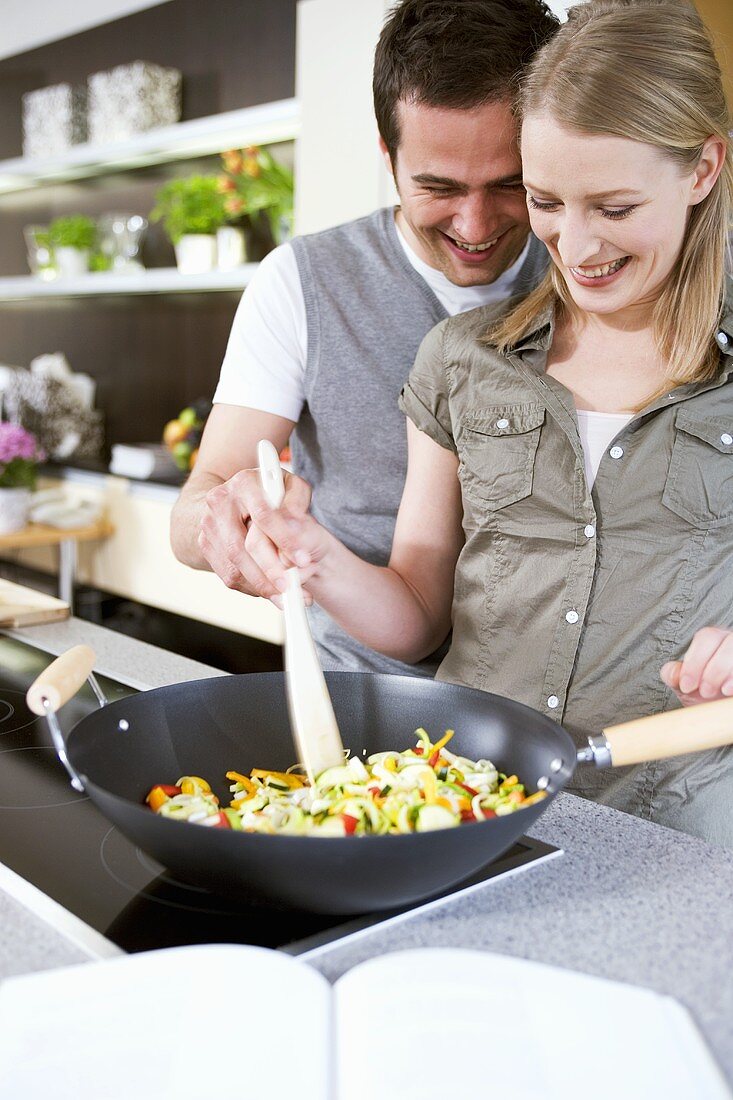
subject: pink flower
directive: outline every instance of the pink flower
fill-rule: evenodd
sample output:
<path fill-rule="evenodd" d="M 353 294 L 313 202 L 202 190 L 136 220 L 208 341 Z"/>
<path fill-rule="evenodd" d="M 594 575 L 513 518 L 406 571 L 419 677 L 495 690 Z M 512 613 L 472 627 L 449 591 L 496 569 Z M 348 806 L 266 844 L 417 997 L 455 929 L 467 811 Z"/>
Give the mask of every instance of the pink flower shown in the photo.
<path fill-rule="evenodd" d="M 41 461 L 45 456 L 38 446 L 35 436 L 19 425 L 6 422 L 0 422 L 0 464 L 5 465 L 18 457 L 29 461 Z"/>

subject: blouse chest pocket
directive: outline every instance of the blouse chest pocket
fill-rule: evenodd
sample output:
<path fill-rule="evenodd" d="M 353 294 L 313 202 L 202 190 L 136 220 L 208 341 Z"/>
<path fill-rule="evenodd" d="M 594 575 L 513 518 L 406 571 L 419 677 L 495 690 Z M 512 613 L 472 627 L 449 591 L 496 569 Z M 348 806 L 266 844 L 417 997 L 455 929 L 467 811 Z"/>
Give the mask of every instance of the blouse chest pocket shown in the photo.
<path fill-rule="evenodd" d="M 733 521 L 733 420 L 729 425 L 721 418 L 698 419 L 681 408 L 677 415 L 673 448 L 662 500 L 665 505 L 677 514 L 696 526 L 714 526 Z"/>
<path fill-rule="evenodd" d="M 473 500 L 493 510 L 505 507 L 527 497 L 532 491 L 535 458 L 545 414 L 544 406 L 539 404 L 505 405 L 485 408 L 465 416 L 462 421 L 460 434 L 456 441 L 460 459 L 459 474 L 465 492 Z"/>

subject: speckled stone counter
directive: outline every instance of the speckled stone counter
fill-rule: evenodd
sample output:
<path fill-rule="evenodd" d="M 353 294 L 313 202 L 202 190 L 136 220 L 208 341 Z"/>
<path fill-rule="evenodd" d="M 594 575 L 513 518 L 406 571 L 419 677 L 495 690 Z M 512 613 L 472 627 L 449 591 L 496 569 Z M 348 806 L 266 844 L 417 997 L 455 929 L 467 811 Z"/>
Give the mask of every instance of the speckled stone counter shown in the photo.
<path fill-rule="evenodd" d="M 563 794 L 537 822 L 531 835 L 564 850 L 564 854 L 504 879 L 495 880 L 474 893 L 383 929 L 365 932 L 352 940 L 313 952 L 308 960 L 332 981 L 361 960 L 389 951 L 422 946 L 465 946 L 519 956 L 640 985 L 677 997 L 691 1012 L 730 1082 L 733 1078 L 733 853 L 604 807 Z M 82 640 L 96 648 L 99 671 L 140 688 L 219 674 L 217 670 L 76 620 L 16 631 L 11 634 L 55 654 Z M 0 976 L 84 961 L 84 952 L 3 890 L 0 875 Z"/>
<path fill-rule="evenodd" d="M 63 621 L 1 632 L 57 656 L 77 644 L 87 644 L 94 649 L 97 659 L 95 667 L 97 672 L 142 690 L 190 680 L 225 675 L 222 671 L 211 666 L 185 658 L 160 648 L 73 617 Z"/>

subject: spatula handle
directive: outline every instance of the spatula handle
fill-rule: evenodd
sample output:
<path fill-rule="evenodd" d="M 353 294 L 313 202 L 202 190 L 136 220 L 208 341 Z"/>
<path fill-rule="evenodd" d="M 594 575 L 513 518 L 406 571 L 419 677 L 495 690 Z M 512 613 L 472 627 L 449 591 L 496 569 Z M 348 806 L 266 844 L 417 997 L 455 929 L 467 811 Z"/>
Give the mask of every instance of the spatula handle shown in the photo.
<path fill-rule="evenodd" d="M 258 457 L 260 480 L 264 495 L 272 508 L 279 508 L 284 498 L 284 480 L 278 453 L 274 445 L 268 440 L 261 440 L 258 445 Z"/>
<path fill-rule="evenodd" d="M 634 764 L 717 747 L 733 743 L 733 697 L 711 702 L 685 707 L 612 726 L 603 731 L 609 746 L 613 765 Z"/>

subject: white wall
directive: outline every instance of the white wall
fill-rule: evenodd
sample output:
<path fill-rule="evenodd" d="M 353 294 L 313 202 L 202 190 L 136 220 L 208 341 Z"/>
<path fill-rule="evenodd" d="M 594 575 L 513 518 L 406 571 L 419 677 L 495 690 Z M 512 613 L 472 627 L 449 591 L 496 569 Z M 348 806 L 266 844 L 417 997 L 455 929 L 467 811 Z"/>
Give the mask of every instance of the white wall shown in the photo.
<path fill-rule="evenodd" d="M 68 36 L 97 25 L 112 21 L 130 13 L 160 4 L 169 0 L 65 0 L 0 0 L 0 58 L 7 57 Z"/>
<path fill-rule="evenodd" d="M 390 0 L 299 0 L 297 14 L 296 61 L 296 93 L 301 103 L 301 132 L 296 151 L 296 200 L 295 223 L 297 233 L 313 232 L 368 213 L 395 200 L 394 188 L 378 151 L 378 134 L 372 106 L 372 71 L 374 50 Z"/>

